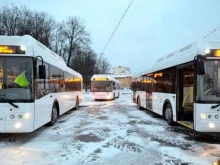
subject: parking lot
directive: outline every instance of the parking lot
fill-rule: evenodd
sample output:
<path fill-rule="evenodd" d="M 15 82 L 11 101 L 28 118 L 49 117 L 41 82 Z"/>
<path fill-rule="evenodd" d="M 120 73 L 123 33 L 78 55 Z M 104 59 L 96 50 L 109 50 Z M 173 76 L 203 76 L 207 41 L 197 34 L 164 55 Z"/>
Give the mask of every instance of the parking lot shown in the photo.
<path fill-rule="evenodd" d="M 203 165 L 211 164 L 220 157 L 219 140 L 219 135 L 208 135 L 200 134 L 178 125 L 171 127 L 159 116 L 145 110 L 137 110 L 136 105 L 131 100 L 131 94 L 127 93 L 121 94 L 120 98 L 108 101 L 95 101 L 91 99 L 89 93 L 84 93 L 84 101 L 76 111 L 72 110 L 61 116 L 53 127 L 43 127 L 29 134 L 0 134 L 0 150 L 1 164 L 8 165 L 15 164 L 44 164 L 48 165 L 73 164 L 102 164 L 113 165 L 117 164 L 126 165 L 141 165 L 152 164 L 156 165 L 171 164 L 196 164 Z"/>

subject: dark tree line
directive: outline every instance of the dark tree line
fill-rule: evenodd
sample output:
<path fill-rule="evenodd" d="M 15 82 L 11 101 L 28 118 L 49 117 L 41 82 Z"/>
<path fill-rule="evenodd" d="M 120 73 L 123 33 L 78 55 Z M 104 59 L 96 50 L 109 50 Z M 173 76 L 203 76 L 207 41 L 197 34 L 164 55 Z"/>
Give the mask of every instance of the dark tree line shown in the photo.
<path fill-rule="evenodd" d="M 106 58 L 98 55 L 91 47 L 91 37 L 85 26 L 83 21 L 79 17 L 75 17 L 71 16 L 65 20 L 61 22 L 57 22 L 53 17 L 44 12 L 33 11 L 29 9 L 25 6 L 17 6 L 13 5 L 9 6 L 5 5 L 0 8 L 0 35 L 30 35 L 51 49 L 59 55 L 65 59 L 67 66 L 75 70 L 83 75 L 84 81 L 84 86 L 87 90 L 92 74 L 109 73 L 110 65 Z"/>

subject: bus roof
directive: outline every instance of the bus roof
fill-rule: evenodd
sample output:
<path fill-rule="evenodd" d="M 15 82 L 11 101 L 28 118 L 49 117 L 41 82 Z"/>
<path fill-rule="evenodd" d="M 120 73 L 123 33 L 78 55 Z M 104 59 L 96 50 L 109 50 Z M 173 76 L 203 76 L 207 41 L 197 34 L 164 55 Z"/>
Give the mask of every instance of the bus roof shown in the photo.
<path fill-rule="evenodd" d="M 108 78 L 108 80 L 109 80 L 120 83 L 119 81 L 115 79 L 113 75 L 107 74 L 97 74 L 93 75 L 94 76 L 90 79 L 93 80 L 95 78 Z"/>
<path fill-rule="evenodd" d="M 158 59 L 154 65 L 153 65 L 148 69 L 134 75 L 133 74 L 133 78 L 140 77 L 138 76 L 144 75 L 167 68 L 169 68 L 175 66 L 192 61 L 193 61 L 195 56 L 199 54 L 204 55 L 205 55 L 205 50 L 208 49 L 220 49 L 220 40 L 213 41 L 209 41 L 204 39 L 197 41 L 187 45 L 179 49 L 178 50 L 167 55 Z"/>
<path fill-rule="evenodd" d="M 42 56 L 42 57 L 44 61 L 45 62 L 54 66 L 61 68 L 61 69 L 76 75 L 80 77 L 82 77 L 82 75 L 68 67 L 67 66 L 63 58 L 54 52 L 38 41 L 29 35 L 25 35 L 21 36 L 0 36 L 0 45 L 15 46 L 25 46 L 26 50 L 24 51 L 26 52 L 25 55 L 27 57 L 33 57 Z M 24 53 L 23 55 L 19 54 L 15 54 L 15 56 L 24 56 Z M 5 56 L 9 54 L 1 54 L 1 55 Z"/>

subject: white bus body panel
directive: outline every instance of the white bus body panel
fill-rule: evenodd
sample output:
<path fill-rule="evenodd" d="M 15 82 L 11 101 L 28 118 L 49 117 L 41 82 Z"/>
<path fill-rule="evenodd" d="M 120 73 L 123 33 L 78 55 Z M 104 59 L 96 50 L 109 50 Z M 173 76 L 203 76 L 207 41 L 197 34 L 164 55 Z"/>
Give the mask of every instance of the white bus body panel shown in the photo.
<path fill-rule="evenodd" d="M 56 98 L 59 104 L 60 115 L 75 107 L 76 105 L 76 99 L 78 95 L 79 101 L 79 105 L 83 99 L 82 89 L 81 91 L 62 92 L 56 93 L 51 93 L 41 98 L 36 100 L 32 103 L 14 103 L 19 106 L 19 109 L 15 108 L 7 103 L 0 103 L 0 133 L 11 132 L 31 132 L 35 130 L 41 126 L 47 123 L 51 120 L 51 115 L 53 103 Z M 69 68 L 66 64 L 63 58 L 58 55 L 36 40 L 32 37 L 28 35 L 22 36 L 0 36 L 0 45 L 25 46 L 26 50 L 25 49 L 25 54 L 19 55 L 21 54 L 12 54 L 14 56 L 31 57 L 42 56 L 44 62 L 57 67 L 78 77 L 82 78 L 81 74 Z M 31 114 L 31 118 L 27 120 L 18 120 L 22 125 L 21 129 L 15 129 L 14 125 L 18 121 L 10 119 L 10 116 L 13 112 L 17 114 L 17 112 L 22 114 L 27 112 Z M 1 54 L 1 56 L 12 56 L 7 54 Z M 12 111 L 9 110 L 12 109 Z"/>
<path fill-rule="evenodd" d="M 201 40 L 194 42 L 183 47 L 167 55 L 162 57 L 156 61 L 156 63 L 145 70 L 132 76 L 132 81 L 135 81 L 140 82 L 140 77 L 147 75 L 153 75 L 153 73 L 160 71 L 167 68 L 176 67 L 185 63 L 193 62 L 195 57 L 196 56 L 200 54 L 201 55 L 206 55 L 206 50 L 209 49 L 219 49 L 220 47 L 220 40 L 210 41 L 212 40 L 201 39 Z M 194 103 L 194 128 L 196 131 L 207 132 L 219 132 L 220 130 L 220 119 L 214 119 L 214 115 L 220 115 L 220 111 L 220 107 L 215 108 L 219 110 L 211 109 L 209 108 L 213 105 L 217 105 L 217 103 L 215 104 L 200 104 Z M 162 107 L 166 98 L 169 99 L 173 110 L 173 120 L 176 121 L 176 95 L 171 93 L 169 97 L 168 95 L 170 94 L 163 94 L 165 95 L 155 92 L 154 91 L 152 96 L 153 100 L 153 111 L 157 113 L 162 115 Z M 186 102 L 191 102 L 192 99 L 193 101 L 193 93 L 191 93 L 187 99 Z M 205 115 L 206 113 L 206 119 L 202 119 L 200 115 L 204 113 Z M 219 57 L 208 57 L 208 59 L 214 59 L 219 60 Z M 207 116 L 208 114 L 212 114 L 212 119 L 208 119 Z M 191 89 L 189 88 L 185 90 L 184 89 L 184 94 Z M 142 103 L 142 100 L 141 103 L 143 107 L 144 107 Z M 133 100 L 135 100 L 134 97 Z M 136 93 L 138 92 L 133 92 Z"/>
<path fill-rule="evenodd" d="M 0 114 L 0 133 L 6 133 L 18 132 L 16 133 L 23 132 L 32 132 L 34 129 L 34 103 L 13 103 L 19 106 L 19 108 L 16 108 L 7 103 L 1 103 L 0 106 L 1 113 Z M 29 119 L 25 119 L 23 115 L 27 113 L 31 114 Z M 20 123 L 21 125 L 21 127 L 20 128 L 16 128 L 15 125 L 16 123 Z M 13 119 L 9 118 L 11 117 L 9 116 L 13 114 L 16 117 Z M 22 115 L 22 119 L 18 119 L 18 115 Z"/>
<path fill-rule="evenodd" d="M 73 108 L 76 107 L 76 100 L 78 96 L 79 100 L 79 104 L 81 103 L 83 99 L 82 96 L 82 92 L 78 91 L 74 91 L 76 92 L 69 92 L 61 93 L 60 96 L 57 96 L 58 99 L 59 97 L 58 101 L 59 99 L 62 104 L 63 102 L 63 111 L 60 111 L 60 115 L 61 115 Z"/>
<path fill-rule="evenodd" d="M 91 95 L 92 98 L 95 99 L 113 99 L 114 97 L 113 92 L 92 92 Z"/>
<path fill-rule="evenodd" d="M 138 96 L 140 99 L 140 106 L 144 108 L 148 108 L 146 106 L 146 92 L 144 91 L 136 91 L 136 95 L 135 93 L 136 97 L 135 95 L 136 101 L 137 101 Z"/>
<path fill-rule="evenodd" d="M 173 114 L 173 121 L 176 121 L 176 94 L 165 93 L 153 92 L 152 95 L 152 107 L 154 108 L 152 108 L 154 112 L 158 114 L 163 115 L 163 107 L 166 101 L 169 101 L 171 105 Z"/>
<path fill-rule="evenodd" d="M 120 95 L 120 90 L 118 89 L 114 89 L 110 92 L 91 92 L 90 94 L 91 98 L 96 99 L 114 99 L 114 97 L 119 97 Z M 97 81 L 92 79 L 97 78 L 105 78 L 109 79 L 106 81 L 112 81 L 120 84 L 121 83 L 117 80 L 115 78 L 113 75 L 105 74 L 96 74 L 92 76 L 91 81 L 95 81 L 93 82 Z"/>
<path fill-rule="evenodd" d="M 211 110 L 211 106 L 216 105 L 218 104 L 210 104 L 194 103 L 194 115 L 195 123 L 194 128 L 196 131 L 203 132 L 220 132 L 220 118 L 216 119 L 215 116 L 216 115 L 220 116 L 220 107 L 219 107 L 212 109 Z M 206 116 L 206 118 L 204 119 L 201 118 L 201 114 L 205 114 Z M 212 117 L 210 120 L 208 117 L 208 115 L 211 115 Z M 211 125 L 210 124 L 215 126 L 213 128 L 209 126 Z"/>
<path fill-rule="evenodd" d="M 199 54 L 203 55 L 207 54 L 205 52 L 206 49 L 219 49 L 220 45 L 220 41 L 218 40 L 214 41 L 210 41 L 205 39 L 202 39 L 187 45 L 180 49 L 179 49 L 172 53 L 162 57 L 156 61 L 156 62 L 154 65 L 150 66 L 150 68 L 143 71 L 132 76 L 133 79 L 146 74 L 161 70 L 167 68 L 175 66 L 192 61 L 193 61 L 195 56 Z"/>
<path fill-rule="evenodd" d="M 49 94 L 39 99 L 35 100 L 35 120 L 34 129 L 36 129 L 47 123 L 51 120 L 51 115 L 53 103 L 55 99 L 55 96 L 51 94 Z M 54 96 L 52 97 L 49 96 Z"/>
<path fill-rule="evenodd" d="M 163 107 L 166 101 L 170 101 L 169 102 L 171 105 L 173 113 L 173 120 L 176 121 L 176 94 L 162 93 L 157 92 L 153 92 L 152 95 L 152 111 L 160 115 L 163 115 Z M 144 91 L 136 91 L 135 94 L 136 101 L 139 96 L 140 99 L 140 104 L 143 108 L 147 109 L 146 94 L 146 92 Z M 151 110 L 150 108 L 149 110 Z"/>
<path fill-rule="evenodd" d="M 115 97 L 119 97 L 120 95 L 120 91 L 118 90 L 114 90 L 111 92 L 91 92 L 91 97 L 94 99 L 113 99 L 114 97 L 115 94 Z"/>
<path fill-rule="evenodd" d="M 76 100 L 77 96 L 79 99 L 79 103 L 81 103 L 83 98 L 82 97 L 82 92 L 78 91 L 80 92 L 74 91 L 76 92 L 66 92 L 54 93 L 50 93 L 47 95 L 39 99 L 35 100 L 35 124 L 34 129 L 36 129 L 47 123 L 51 120 L 51 116 L 53 104 L 56 100 L 58 102 L 59 106 L 59 115 L 61 115 L 73 108 L 76 107 Z"/>
<path fill-rule="evenodd" d="M 57 100 L 59 104 L 60 114 L 61 115 L 66 112 L 75 107 L 77 95 L 79 98 L 79 102 L 81 103 L 83 98 L 81 92 L 65 92 L 61 93 L 51 93 L 39 99 L 35 100 L 35 102 L 31 103 L 13 103 L 19 106 L 19 108 L 16 108 L 7 103 L 0 103 L 0 111 L 1 109 L 0 118 L 0 133 L 18 133 L 31 132 L 35 130 L 49 122 L 51 120 L 51 116 L 52 108 L 54 101 Z M 26 114 L 27 113 L 31 114 L 29 119 L 24 119 L 24 114 Z M 16 129 L 15 124 L 20 122 L 21 126 L 22 127 Z M 15 119 L 10 119 L 10 115 L 15 115 Z M 18 119 L 18 115 L 22 115 L 22 119 Z"/>

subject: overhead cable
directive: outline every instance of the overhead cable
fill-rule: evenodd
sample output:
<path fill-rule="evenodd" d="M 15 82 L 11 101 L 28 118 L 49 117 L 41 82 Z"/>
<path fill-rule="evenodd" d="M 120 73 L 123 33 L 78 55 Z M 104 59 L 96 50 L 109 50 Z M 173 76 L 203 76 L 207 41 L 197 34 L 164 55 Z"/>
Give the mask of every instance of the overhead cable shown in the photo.
<path fill-rule="evenodd" d="M 131 6 L 134 0 L 132 0 L 129 4 L 127 8 L 124 13 L 120 19 L 120 20 L 117 25 L 116 27 L 111 34 L 109 38 L 102 51 L 100 55 L 101 57 L 103 55 L 105 50 L 110 42 L 112 38 L 116 32 L 123 19 Z"/>

